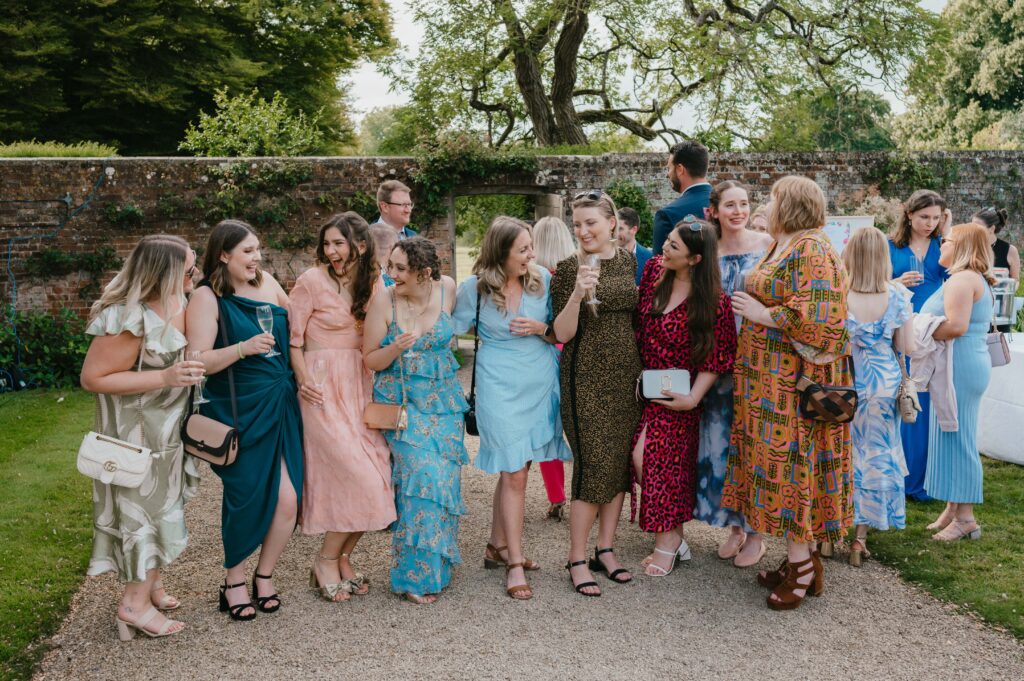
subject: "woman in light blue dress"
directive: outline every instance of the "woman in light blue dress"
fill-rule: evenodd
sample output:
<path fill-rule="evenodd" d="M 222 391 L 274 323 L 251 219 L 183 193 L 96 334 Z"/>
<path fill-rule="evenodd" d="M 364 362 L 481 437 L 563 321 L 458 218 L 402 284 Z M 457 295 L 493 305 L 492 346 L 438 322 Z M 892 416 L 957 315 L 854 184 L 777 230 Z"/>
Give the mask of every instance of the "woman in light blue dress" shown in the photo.
<path fill-rule="evenodd" d="M 946 432 L 939 428 L 934 409 L 930 416 L 928 461 L 924 482 L 925 490 L 931 497 L 947 501 L 947 507 L 931 527 L 940 530 L 933 538 L 944 541 L 981 538 L 981 530 L 972 508 L 983 501 L 983 471 L 977 446 L 977 423 L 980 400 L 988 385 L 992 368 L 986 338 L 993 315 L 994 304 L 990 277 L 993 255 L 985 228 L 973 223 L 954 226 L 942 243 L 940 263 L 949 270 L 950 278 L 923 306 L 922 312 L 947 317 L 933 334 L 934 339 L 952 342 L 953 386 L 957 404 L 957 431 Z"/>
<path fill-rule="evenodd" d="M 419 605 L 433 603 L 438 593 L 450 583 L 453 565 L 461 563 L 458 545 L 459 518 L 465 511 L 460 489 L 461 467 L 469 461 L 463 442 L 464 414 L 468 406 L 456 376 L 457 364 L 450 349 L 455 326 L 450 312 L 455 300 L 455 281 L 440 274 L 440 263 L 433 244 L 420 236 L 398 242 L 391 251 L 387 269 L 395 284 L 374 295 L 365 321 L 363 354 L 366 366 L 375 372 L 373 402 L 406 405 L 408 424 L 404 429 L 383 431 L 393 456 L 392 482 L 395 490 L 397 519 L 392 532 L 393 553 L 390 577 L 392 591 Z"/>
<path fill-rule="evenodd" d="M 869 527 L 882 531 L 905 528 L 905 478 L 907 471 L 899 429 L 900 420 L 896 399 L 901 382 L 902 374 L 894 345 L 904 354 L 914 349 L 910 292 L 900 284 L 890 282 L 892 272 L 887 253 L 887 240 L 878 229 L 863 229 L 854 233 L 843 253 L 844 262 L 851 278 L 847 325 L 854 364 L 858 404 L 851 430 L 854 471 L 854 522 L 857 532 L 850 548 L 849 563 L 857 568 L 867 556 L 866 538 Z"/>
<path fill-rule="evenodd" d="M 532 263 L 534 257 L 529 226 L 519 220 L 501 215 L 493 220 L 483 239 L 480 255 L 473 268 L 474 274 L 460 284 L 455 312 L 456 333 L 463 333 L 475 326 L 481 342 L 475 361 L 477 423 L 481 440 L 475 466 L 487 473 L 500 474 L 494 495 L 492 529 L 485 555 L 486 568 L 506 564 L 508 596 L 522 601 L 533 597 L 524 572 L 539 567 L 523 555 L 522 540 L 527 477 L 531 461 L 571 460 L 571 452 L 563 439 L 560 413 L 558 353 L 551 328 L 550 273 Z"/>
<path fill-rule="evenodd" d="M 755 564 L 763 557 L 766 548 L 758 535 L 752 531 L 741 513 L 721 507 L 721 497 L 727 471 L 727 462 L 733 418 L 734 381 L 732 371 L 720 375 L 704 398 L 700 427 L 700 442 L 697 463 L 697 491 L 694 518 L 715 527 L 730 528 L 731 532 L 719 549 L 718 555 L 724 559 L 733 559 L 736 566 L 745 567 Z M 746 275 L 763 257 L 772 240 L 769 235 L 748 229 L 750 207 L 747 191 L 741 183 L 729 180 L 714 186 L 710 197 L 709 220 L 716 227 L 719 237 L 719 262 L 722 289 L 729 297 L 737 290 L 742 290 Z M 736 317 L 737 331 L 741 320 Z"/>

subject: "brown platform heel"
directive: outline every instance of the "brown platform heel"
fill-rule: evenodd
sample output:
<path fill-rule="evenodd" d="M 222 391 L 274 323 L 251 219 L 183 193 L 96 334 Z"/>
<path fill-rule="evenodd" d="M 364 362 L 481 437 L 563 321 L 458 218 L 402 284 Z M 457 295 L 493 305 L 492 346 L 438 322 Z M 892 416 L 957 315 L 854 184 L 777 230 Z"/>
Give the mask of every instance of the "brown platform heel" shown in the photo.
<path fill-rule="evenodd" d="M 790 563 L 788 572 L 784 581 L 773 590 L 774 600 L 770 595 L 767 600 L 768 607 L 776 611 L 793 610 L 799 607 L 807 595 L 820 596 L 824 591 L 823 568 L 820 561 L 813 553 L 809 559 L 795 563 Z M 799 578 L 813 573 L 813 580 L 806 587 L 798 582 Z M 801 589 L 805 589 L 804 595 L 798 596 L 795 592 Z"/>
<path fill-rule="evenodd" d="M 773 571 L 763 571 L 758 573 L 757 578 L 757 582 L 762 586 L 771 590 L 775 589 L 778 586 L 784 581 L 788 572 L 789 565 L 788 560 L 784 558 L 777 569 Z"/>

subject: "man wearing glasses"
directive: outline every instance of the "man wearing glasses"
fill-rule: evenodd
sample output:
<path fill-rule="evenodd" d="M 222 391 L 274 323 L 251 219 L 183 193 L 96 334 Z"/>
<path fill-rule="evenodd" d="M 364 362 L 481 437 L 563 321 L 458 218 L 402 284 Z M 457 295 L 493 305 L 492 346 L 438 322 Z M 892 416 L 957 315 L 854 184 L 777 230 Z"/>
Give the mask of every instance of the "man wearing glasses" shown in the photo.
<path fill-rule="evenodd" d="M 652 247 L 654 255 L 661 254 L 664 242 L 677 223 L 688 215 L 703 219 L 705 210 L 709 205 L 711 186 L 706 179 L 709 162 L 709 151 L 697 141 L 687 140 L 672 147 L 669 153 L 667 175 L 673 189 L 682 193 L 679 197 L 656 212 L 654 221 Z"/>
<path fill-rule="evenodd" d="M 377 200 L 380 214 L 374 224 L 386 224 L 396 231 L 399 241 L 417 235 L 417 232 L 408 227 L 411 217 L 411 212 L 414 205 L 411 199 L 411 191 L 409 187 L 397 180 L 387 180 L 380 185 L 377 191 Z"/>

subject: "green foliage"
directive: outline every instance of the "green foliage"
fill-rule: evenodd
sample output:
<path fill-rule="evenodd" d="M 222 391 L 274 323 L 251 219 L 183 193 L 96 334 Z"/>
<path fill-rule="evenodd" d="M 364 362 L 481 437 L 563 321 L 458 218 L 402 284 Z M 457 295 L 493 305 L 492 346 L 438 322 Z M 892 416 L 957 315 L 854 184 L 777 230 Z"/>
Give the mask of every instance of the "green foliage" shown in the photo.
<path fill-rule="evenodd" d="M 827 88 L 814 90 L 792 95 L 786 105 L 775 109 L 764 133 L 751 146 L 754 151 L 803 151 L 824 150 L 847 151 L 875 151 L 892 149 L 894 145 L 889 127 L 891 108 L 887 100 L 877 93 L 854 91 L 839 93 Z"/>
<path fill-rule="evenodd" d="M 267 246 L 279 250 L 303 250 L 308 249 L 316 245 L 317 241 L 318 232 L 302 230 L 295 231 L 285 231 L 268 237 L 266 241 Z"/>
<path fill-rule="evenodd" d="M 82 142 L 71 144 L 50 141 L 42 142 L 32 141 L 16 141 L 9 144 L 0 144 L 0 158 L 51 158 L 66 157 L 70 158 L 91 157 L 112 157 L 117 155 L 117 149 L 113 146 L 91 142 Z"/>
<path fill-rule="evenodd" d="M 956 148 L 1013 149 L 1024 148 L 1024 117 L 1020 112 L 1024 97 L 1024 71 L 1020 68 L 1024 55 L 1024 15 L 1019 4 L 1002 0 L 960 0 L 946 4 L 941 16 L 941 30 L 932 37 L 926 54 L 915 62 L 908 82 L 911 99 L 907 112 L 897 120 L 896 133 L 901 146 L 912 149 L 952 149 Z"/>
<path fill-rule="evenodd" d="M 959 171 L 957 163 L 954 159 L 942 158 L 926 163 L 906 153 L 894 152 L 884 157 L 867 171 L 864 176 L 868 183 L 876 186 L 883 197 L 899 197 L 919 189 L 928 189 L 942 193 L 958 179 Z"/>
<path fill-rule="evenodd" d="M 457 134 L 443 137 L 419 148 L 417 170 L 413 178 L 416 185 L 417 221 L 425 226 L 436 217 L 447 214 L 447 197 L 456 187 L 482 180 L 492 179 L 497 176 L 536 173 L 538 166 L 536 158 L 526 154 L 511 152 L 500 152 L 489 148 L 471 134 Z"/>
<path fill-rule="evenodd" d="M 39 386 L 67 387 L 77 385 L 81 368 L 89 343 L 83 320 L 72 311 L 65 308 L 55 315 L 39 311 L 14 311 L 9 305 L 0 318 L 0 368 L 19 365 L 29 383 Z M 20 359 L 18 353 L 17 338 L 21 340 Z"/>
<path fill-rule="evenodd" d="M 10 485 L 0 499 L 0 636 L 0 678 L 11 681 L 29 681 L 40 658 L 51 648 L 43 640 L 57 631 L 67 612 L 72 598 L 86 574 L 92 537 L 91 488 L 90 480 L 77 472 L 73 462 L 82 437 L 93 425 L 95 409 L 93 396 L 81 390 L 35 390 L 0 394 L 0 470 Z"/>
<path fill-rule="evenodd" d="M 533 216 L 533 203 L 530 197 L 523 195 L 486 195 L 482 196 L 460 196 L 455 199 L 456 236 L 461 243 L 471 247 L 478 247 L 492 220 L 499 215 L 514 217 L 524 220 L 531 220 Z"/>
<path fill-rule="evenodd" d="M 617 180 L 608 185 L 605 190 L 612 198 L 617 208 L 630 207 L 637 211 L 641 224 L 636 236 L 637 241 L 649 247 L 653 238 L 653 224 L 654 216 L 645 190 L 634 183 L 626 180 Z"/>
<path fill-rule="evenodd" d="M 343 77 L 361 58 L 378 56 L 392 46 L 388 4 L 383 0 L 239 0 L 231 2 L 184 0 L 86 0 L 71 3 L 60 0 L 7 0 L 0 5 L 0 142 L 54 135 L 59 142 L 95 141 L 116 146 L 128 155 L 174 153 L 185 129 L 203 109 L 210 110 L 216 90 L 278 92 L 309 118 L 322 111 L 317 123 L 335 147 L 352 142 L 345 101 L 347 86 Z"/>
<path fill-rule="evenodd" d="M 130 202 L 120 204 L 107 204 L 104 209 L 104 214 L 107 220 L 114 226 L 125 230 L 134 229 L 141 226 L 144 220 L 144 213 L 139 206 Z"/>
<path fill-rule="evenodd" d="M 308 118 L 304 112 L 292 113 L 286 98 L 279 92 L 275 92 L 271 102 L 259 97 L 256 90 L 230 98 L 225 87 L 214 94 L 215 114 L 200 112 L 198 125 L 189 125 L 179 149 L 200 156 L 292 156 L 315 155 L 326 151 L 324 133 L 317 126 L 320 113 Z"/>
<path fill-rule="evenodd" d="M 85 271 L 94 277 L 98 277 L 109 271 L 119 269 L 123 263 L 123 259 L 118 256 L 114 248 L 107 246 L 102 246 L 92 252 L 81 253 L 71 252 L 57 248 L 47 248 L 30 254 L 25 263 L 25 268 L 29 275 L 44 277 L 57 277 L 80 271 Z"/>
<path fill-rule="evenodd" d="M 232 217 L 241 218 L 261 226 L 281 225 L 299 209 L 299 204 L 289 193 L 312 178 L 312 167 L 309 163 L 286 161 L 252 165 L 244 162 L 224 164 L 209 169 L 210 181 L 216 183 L 217 189 L 211 194 L 202 193 L 193 200 L 193 206 L 203 212 L 206 219 L 213 222 Z"/>
<path fill-rule="evenodd" d="M 906 529 L 902 531 L 872 532 L 868 534 L 868 547 L 880 562 L 897 570 L 904 579 L 922 587 L 940 599 L 972 609 L 989 623 L 1006 628 L 1019 638 L 1024 638 L 1024 591 L 1019 578 L 1024 571 L 1024 554 L 1020 550 L 1020 518 L 1024 510 L 1024 466 L 982 458 L 985 486 L 985 503 L 975 507 L 977 518 L 984 531 L 981 541 L 940 542 L 931 539 L 932 531 L 924 528 L 943 511 L 944 503 L 937 501 L 907 503 Z"/>
<path fill-rule="evenodd" d="M 370 223 L 371 223 L 378 217 L 379 209 L 375 197 L 365 192 L 358 192 L 344 199 L 345 210 L 354 211 Z M 421 210 L 417 207 L 417 211 Z"/>
<path fill-rule="evenodd" d="M 435 132 L 429 122 L 421 119 L 416 108 L 410 105 L 401 105 L 372 109 L 364 117 L 360 125 L 358 140 L 359 153 L 365 155 L 396 156 L 407 156 L 413 153 L 421 138 L 429 138 Z"/>

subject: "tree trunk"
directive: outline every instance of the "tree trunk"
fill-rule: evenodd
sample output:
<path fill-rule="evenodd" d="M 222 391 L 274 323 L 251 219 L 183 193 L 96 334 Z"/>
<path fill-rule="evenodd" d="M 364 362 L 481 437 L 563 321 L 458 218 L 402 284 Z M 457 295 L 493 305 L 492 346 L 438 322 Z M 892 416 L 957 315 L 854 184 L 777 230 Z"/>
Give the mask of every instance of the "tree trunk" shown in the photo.
<path fill-rule="evenodd" d="M 498 0 L 496 3 L 509 37 L 509 46 L 513 54 L 516 82 L 522 96 L 524 105 L 532 124 L 536 141 L 539 146 L 546 146 L 556 143 L 557 138 L 555 121 L 545 92 L 540 63 L 538 57 L 539 49 L 535 53 L 531 48 L 531 42 L 526 37 L 510 0 Z"/>
<path fill-rule="evenodd" d="M 554 71 L 552 79 L 551 101 L 557 126 L 556 133 L 557 143 L 576 145 L 587 144 L 587 139 L 574 105 L 573 98 L 577 77 L 577 56 L 588 27 L 589 0 L 582 0 L 577 3 L 572 3 L 567 7 L 562 30 L 555 47 L 554 58 Z"/>

